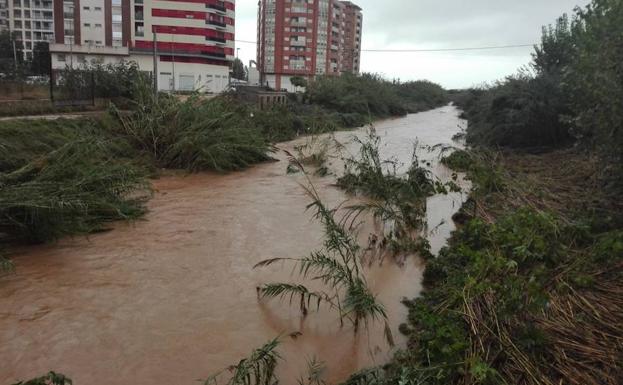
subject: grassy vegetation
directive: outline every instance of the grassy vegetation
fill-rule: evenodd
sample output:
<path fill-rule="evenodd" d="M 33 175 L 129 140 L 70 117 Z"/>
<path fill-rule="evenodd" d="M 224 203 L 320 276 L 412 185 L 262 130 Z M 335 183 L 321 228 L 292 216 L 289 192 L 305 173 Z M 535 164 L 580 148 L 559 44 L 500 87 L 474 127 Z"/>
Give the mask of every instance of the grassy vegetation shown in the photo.
<path fill-rule="evenodd" d="M 218 385 L 221 377 L 226 374 L 230 375 L 226 385 L 272 385 L 278 383 L 275 372 L 280 357 L 277 351 L 279 344 L 279 339 L 274 339 L 261 347 L 253 350 L 250 356 L 243 359 L 238 363 L 227 368 L 222 371 L 211 376 L 207 379 L 203 381 L 204 385 Z"/>
<path fill-rule="evenodd" d="M 49 372 L 49 373 L 43 376 L 39 377 L 26 381 L 20 381 L 12 385 L 71 385 L 73 384 L 72 380 L 68 378 L 62 374 L 53 372 Z"/>
<path fill-rule="evenodd" d="M 310 103 L 344 114 L 352 114 L 352 119 L 367 120 L 371 118 L 380 118 L 404 115 L 408 113 L 417 112 L 434 108 L 447 104 L 448 100 L 444 90 L 439 86 L 433 83 L 423 81 L 404 83 L 387 81 L 378 75 L 366 74 L 359 76 L 345 74 L 339 77 L 321 77 L 310 83 L 307 88 L 306 95 Z"/>
<path fill-rule="evenodd" d="M 429 261 L 425 275 L 426 290 L 421 298 L 405 302 L 409 309 L 408 323 L 400 329 L 409 336 L 408 349 L 396 355 L 393 362 L 383 369 L 365 371 L 354 376 L 348 384 L 387 384 L 391 383 L 432 384 L 619 384 L 623 375 L 618 358 L 623 354 L 623 288 L 621 284 L 623 261 L 622 207 L 618 199 L 595 187 L 595 163 L 574 152 L 566 151 L 541 155 L 501 154 L 471 154 L 470 177 L 477 187 L 464 211 L 469 217 L 438 258 Z"/>
<path fill-rule="evenodd" d="M 149 156 L 158 167 L 184 169 L 191 171 L 211 170 L 222 171 L 238 170 L 269 159 L 267 155 L 270 149 L 269 143 L 254 125 L 244 106 L 236 104 L 227 99 L 217 99 L 205 100 L 196 95 L 182 101 L 176 98 L 163 94 L 156 96 L 145 86 L 136 95 L 135 108 L 129 115 L 113 108 L 112 111 L 118 123 L 111 126 L 115 133 L 126 140 L 141 153 Z"/>
<path fill-rule="evenodd" d="M 380 321 L 384 323 L 384 331 L 388 344 L 393 346 L 393 337 L 388 322 L 384 306 L 377 301 L 376 297 L 369 288 L 360 263 L 365 256 L 365 251 L 359 245 L 355 237 L 344 224 L 336 219 L 336 210 L 328 208 L 322 201 L 308 178 L 308 186 L 304 188 L 312 201 L 307 208 L 314 210 L 314 217 L 321 222 L 324 228 L 325 240 L 323 249 L 312 253 L 309 257 L 297 258 L 276 258 L 260 262 L 255 267 L 266 267 L 282 261 L 294 262 L 299 268 L 299 275 L 304 279 L 314 279 L 323 283 L 327 288 L 323 291 L 312 291 L 300 283 L 270 283 L 258 287 L 258 295 L 262 298 L 277 298 L 293 300 L 298 299 L 302 314 L 306 315 L 312 303 L 318 308 L 324 303 L 333 309 L 337 310 L 341 321 L 345 319 L 350 320 L 356 334 L 362 323 L 367 328 L 371 321 Z M 296 164 L 305 173 L 304 167 L 293 158 L 291 162 Z"/>
<path fill-rule="evenodd" d="M 406 252 L 416 252 L 425 257 L 430 256 L 428 242 L 418 234 L 425 227 L 426 211 L 426 198 L 438 193 L 447 193 L 448 189 L 458 189 L 454 184 L 444 184 L 434 180 L 430 171 L 422 167 L 414 151 L 411 163 L 405 175 L 398 174 L 399 164 L 393 160 L 384 160 L 380 158 L 379 148 L 381 140 L 372 127 L 363 140 L 356 139 L 360 149 L 358 155 L 345 158 L 345 173 L 338 180 L 337 185 L 349 193 L 363 195 L 366 199 L 363 203 L 349 206 L 350 214 L 347 218 L 352 222 L 356 221 L 360 214 L 367 212 L 372 213 L 375 219 L 389 225 L 393 230 L 380 241 L 395 255 Z"/>
<path fill-rule="evenodd" d="M 6 241 L 42 242 L 77 233 L 87 233 L 101 229 L 104 223 L 112 220 L 136 218 L 144 212 L 143 204 L 149 195 L 149 188 L 145 178 L 145 172 L 129 161 L 122 158 L 127 152 L 129 147 L 106 135 L 96 123 L 88 121 L 72 122 L 63 121 L 39 122 L 16 121 L 0 124 L 0 135 L 3 139 L 0 149 L 2 156 L 0 168 L 0 236 Z"/>

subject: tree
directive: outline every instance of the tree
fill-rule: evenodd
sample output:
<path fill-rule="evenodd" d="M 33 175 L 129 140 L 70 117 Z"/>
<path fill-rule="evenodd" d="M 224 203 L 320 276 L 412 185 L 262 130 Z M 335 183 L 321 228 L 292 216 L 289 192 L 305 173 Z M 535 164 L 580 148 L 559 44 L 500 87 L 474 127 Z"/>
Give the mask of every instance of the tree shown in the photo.
<path fill-rule="evenodd" d="M 31 65 L 31 69 L 33 74 L 40 75 L 44 75 L 48 74 L 51 64 L 51 58 L 49 48 L 49 43 L 45 42 L 36 42 L 33 48 L 33 53 Z"/>
<path fill-rule="evenodd" d="M 236 58 L 233 63 L 232 74 L 233 78 L 240 80 L 247 80 L 247 72 L 243 63 L 240 59 Z"/>
<path fill-rule="evenodd" d="M 306 79 L 300 76 L 290 77 L 291 84 L 297 87 L 307 87 L 308 84 Z"/>
<path fill-rule="evenodd" d="M 572 32 L 568 16 L 566 14 L 558 19 L 555 26 L 550 25 L 547 27 L 543 27 L 542 33 L 541 46 L 535 46 L 535 52 L 533 55 L 533 67 L 539 75 L 560 75 L 563 69 L 569 65 L 574 60 L 575 52 L 574 38 Z"/>
<path fill-rule="evenodd" d="M 593 147 L 603 156 L 605 167 L 614 166 L 623 176 L 623 94 L 623 33 L 623 3 L 619 0 L 593 0 L 586 9 L 576 9 L 576 17 L 572 26 L 577 51 L 577 55 L 565 73 L 564 80 L 564 90 L 571 95 L 572 120 L 576 137 L 583 143 Z"/>
<path fill-rule="evenodd" d="M 15 71 L 15 59 L 17 59 L 17 67 L 21 66 L 23 62 L 23 42 L 17 39 L 17 33 L 12 33 L 8 31 L 4 31 L 0 33 L 0 72 L 5 73 L 11 73 Z"/>

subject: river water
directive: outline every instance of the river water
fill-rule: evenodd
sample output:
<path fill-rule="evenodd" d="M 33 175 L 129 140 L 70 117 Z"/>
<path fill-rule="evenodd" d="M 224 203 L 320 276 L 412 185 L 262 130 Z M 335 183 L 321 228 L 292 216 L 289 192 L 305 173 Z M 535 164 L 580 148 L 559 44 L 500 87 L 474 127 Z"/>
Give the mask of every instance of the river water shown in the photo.
<path fill-rule="evenodd" d="M 297 305 L 276 301 L 258 301 L 255 288 L 262 283 L 293 281 L 292 267 L 281 263 L 259 271 L 252 266 L 267 258 L 305 256 L 322 245 L 322 229 L 304 209 L 309 202 L 301 187 L 302 175 L 288 175 L 286 156 L 281 152 L 274 153 L 279 161 L 260 165 L 246 171 L 226 175 L 204 174 L 164 176 L 154 182 L 157 191 L 145 219 L 131 224 L 117 223 L 111 231 L 18 250 L 14 256 L 17 274 L 0 279 L 0 384 L 8 384 L 54 370 L 70 376 L 76 385 L 95 384 L 121 385 L 190 384 L 234 363 L 270 339 L 281 335 L 279 374 L 282 384 L 293 384 L 306 373 L 307 361 L 315 357 L 326 364 L 326 382 L 335 384 L 359 369 L 386 362 L 392 353 L 383 340 L 382 325 L 370 324 L 368 332 L 354 334 L 351 326 L 340 327 L 337 315 L 324 307 L 303 319 Z M 455 108 L 450 106 L 375 124 L 382 141 L 381 153 L 386 158 L 392 156 L 408 165 L 416 139 L 421 146 L 456 145 L 451 138 L 465 125 Z M 367 281 L 387 310 L 398 349 L 406 343 L 397 328 L 406 318 L 406 309 L 400 302 L 402 298 L 413 298 L 420 294 L 423 264 L 417 256 L 410 256 L 401 264 L 389 259 L 366 267 Z M 428 199 L 429 240 L 435 253 L 442 247 L 453 228 L 450 217 L 459 208 L 464 194 L 457 193 Z M 333 186 L 334 176 L 312 178 L 322 198 L 334 206 L 349 198 Z M 438 164 L 439 151 L 418 150 L 419 156 L 441 180 L 449 180 L 451 172 Z M 357 148 L 349 142 L 354 134 L 363 135 L 363 130 L 336 133 L 335 138 L 355 153 Z M 309 139 L 278 145 L 286 150 Z"/>

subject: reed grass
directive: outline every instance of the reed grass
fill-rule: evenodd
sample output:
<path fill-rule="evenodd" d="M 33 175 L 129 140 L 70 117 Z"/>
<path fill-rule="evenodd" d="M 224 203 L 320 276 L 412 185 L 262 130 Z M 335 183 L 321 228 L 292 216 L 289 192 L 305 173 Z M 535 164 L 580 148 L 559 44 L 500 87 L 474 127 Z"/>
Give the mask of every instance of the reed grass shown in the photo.
<path fill-rule="evenodd" d="M 40 242 L 57 239 L 63 236 L 91 232 L 102 229 L 105 222 L 121 219 L 136 219 L 145 211 L 143 205 L 150 194 L 144 171 L 131 162 L 122 158 L 122 154 L 129 148 L 122 143 L 106 136 L 98 125 L 90 121 L 63 121 L 49 122 L 9 122 L 0 124 L 0 137 L 4 138 L 0 150 L 5 155 L 0 165 L 0 235 L 4 241 Z"/>
<path fill-rule="evenodd" d="M 394 346 L 393 337 L 388 322 L 384 306 L 380 304 L 368 286 L 360 264 L 364 251 L 358 244 L 353 235 L 335 217 L 336 210 L 326 206 L 306 174 L 308 186 L 302 186 L 312 201 L 306 209 L 313 210 L 314 216 L 323 226 L 325 235 L 324 248 L 311 254 L 310 256 L 301 258 L 278 258 L 266 260 L 256 264 L 255 268 L 268 266 L 281 261 L 292 262 L 299 267 L 298 272 L 302 279 L 314 279 L 325 285 L 326 289 L 319 292 L 313 292 L 300 283 L 273 283 L 260 286 L 257 291 L 261 298 L 289 298 L 291 302 L 298 297 L 303 316 L 307 314 L 309 305 L 314 300 L 318 308 L 324 302 L 332 309 L 337 310 L 341 321 L 345 319 L 351 321 L 356 334 L 362 324 L 367 328 L 370 322 L 379 321 L 384 323 L 384 334 L 389 345 Z M 289 153 L 291 163 L 296 164 L 304 174 L 304 166 Z"/>
<path fill-rule="evenodd" d="M 73 383 L 71 379 L 62 374 L 51 371 L 47 374 L 43 376 L 39 377 L 26 381 L 20 381 L 12 385 L 72 385 Z"/>
<path fill-rule="evenodd" d="M 279 383 L 274 374 L 281 355 L 276 351 L 281 341 L 277 338 L 256 349 L 255 348 L 249 356 L 241 360 L 236 364 L 230 366 L 222 371 L 215 374 L 203 381 L 204 385 L 219 385 L 219 379 L 226 375 L 230 376 L 225 384 L 232 385 L 273 385 Z"/>
<path fill-rule="evenodd" d="M 125 114 L 113 107 L 111 111 L 118 121 L 118 126 L 112 126 L 115 133 L 125 138 L 139 151 L 150 156 L 158 167 L 185 169 L 189 171 L 211 170 L 220 171 L 240 170 L 256 163 L 268 160 L 268 153 L 271 148 L 261 131 L 256 129 L 245 108 L 225 98 L 207 100 L 195 94 L 184 101 L 164 94 L 156 95 L 144 86 L 136 92 L 135 109 L 129 114 Z"/>

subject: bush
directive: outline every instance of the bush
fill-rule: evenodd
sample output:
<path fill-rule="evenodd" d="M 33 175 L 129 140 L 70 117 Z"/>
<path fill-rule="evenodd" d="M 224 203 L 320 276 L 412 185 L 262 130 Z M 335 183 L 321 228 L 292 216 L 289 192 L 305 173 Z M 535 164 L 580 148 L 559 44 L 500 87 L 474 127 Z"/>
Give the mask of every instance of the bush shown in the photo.
<path fill-rule="evenodd" d="M 56 239 L 62 236 L 80 233 L 87 233 L 100 229 L 106 221 L 137 218 L 144 212 L 143 204 L 149 196 L 149 186 L 144 178 L 145 172 L 123 158 L 128 152 L 129 147 L 105 135 L 100 127 L 89 121 L 73 122 L 57 121 L 47 122 L 7 122 L 0 125 L 1 149 L 5 156 L 0 167 L 0 238 L 32 242 L 39 242 Z"/>
<path fill-rule="evenodd" d="M 569 117 L 574 129 L 574 133 L 581 143 L 598 151 L 607 164 L 617 168 L 619 179 L 623 173 L 623 92 L 623 48 L 620 43 L 623 39 L 623 2 L 616 0 L 593 0 L 586 9 L 578 9 L 572 28 L 576 54 L 564 76 L 564 88 L 571 96 L 571 113 Z"/>
<path fill-rule="evenodd" d="M 380 118 L 392 116 L 401 116 L 411 112 L 418 112 L 422 110 L 437 107 L 446 103 L 445 92 L 440 86 L 427 82 L 414 82 L 408 83 L 390 82 L 375 74 L 364 74 L 360 76 L 349 74 L 344 74 L 338 77 L 327 76 L 318 78 L 310 83 L 307 89 L 307 96 L 310 102 L 340 113 L 353 114 L 375 118 Z"/>
<path fill-rule="evenodd" d="M 158 167 L 185 169 L 191 171 L 209 170 L 224 171 L 238 170 L 269 159 L 267 155 L 270 149 L 268 142 L 254 125 L 251 115 L 245 106 L 234 103 L 227 98 L 203 99 L 197 95 L 192 96 L 183 102 L 174 97 L 163 94 L 155 96 L 147 86 L 143 85 L 136 92 L 135 110 L 128 116 L 113 108 L 112 111 L 119 124 L 111 126 L 116 134 L 125 138 L 140 152 L 151 157 Z"/>
<path fill-rule="evenodd" d="M 465 114 L 470 122 L 467 134 L 467 140 L 469 144 L 520 148 L 529 147 L 557 146 L 568 144 L 571 138 L 568 126 L 561 121 L 560 114 L 566 110 L 564 99 L 555 78 L 545 75 L 536 78 L 529 74 L 524 73 L 508 78 L 503 82 L 499 82 L 493 87 L 472 93 L 475 99 L 468 104 Z"/>

